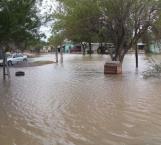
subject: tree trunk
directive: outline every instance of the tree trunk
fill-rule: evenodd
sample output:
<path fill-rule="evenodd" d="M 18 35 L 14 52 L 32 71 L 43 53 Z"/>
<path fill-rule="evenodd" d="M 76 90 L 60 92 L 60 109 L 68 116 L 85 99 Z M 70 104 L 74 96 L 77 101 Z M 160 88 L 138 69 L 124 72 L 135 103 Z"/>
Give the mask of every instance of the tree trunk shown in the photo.
<path fill-rule="evenodd" d="M 112 61 L 120 61 L 120 63 L 123 63 L 124 58 L 128 51 L 131 47 L 131 44 L 127 46 L 123 46 L 116 50 L 117 51 L 113 53 L 115 54 L 112 55 Z"/>
<path fill-rule="evenodd" d="M 83 49 L 83 55 L 87 54 L 85 52 L 85 47 L 86 46 L 82 45 Z"/>
<path fill-rule="evenodd" d="M 85 55 L 85 47 L 86 49 L 85 44 L 81 43 L 82 50 L 82 54 Z"/>
<path fill-rule="evenodd" d="M 63 47 L 61 47 L 60 50 L 61 59 L 61 63 L 63 63 Z"/>
<path fill-rule="evenodd" d="M 90 41 L 89 43 L 89 53 L 91 56 L 92 52 L 92 46 Z"/>
<path fill-rule="evenodd" d="M 58 51 L 57 47 L 55 52 L 56 58 L 56 63 L 58 63 Z"/>

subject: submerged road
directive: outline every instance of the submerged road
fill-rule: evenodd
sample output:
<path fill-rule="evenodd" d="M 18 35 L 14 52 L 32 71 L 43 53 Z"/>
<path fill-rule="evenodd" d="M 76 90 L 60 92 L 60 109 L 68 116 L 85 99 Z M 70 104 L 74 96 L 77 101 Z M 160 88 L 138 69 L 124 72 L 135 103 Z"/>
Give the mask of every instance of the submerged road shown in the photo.
<path fill-rule="evenodd" d="M 143 79 L 142 72 L 146 70 L 149 64 L 147 56 L 139 55 L 139 69 L 135 70 L 135 59 L 134 55 L 126 55 L 123 67 L 123 75 L 103 75 L 103 67 L 106 60 L 108 60 L 107 56 L 100 56 L 96 55 L 92 56 L 72 55 L 65 55 L 64 60 L 64 64 L 52 64 L 38 67 L 16 68 L 11 68 L 11 80 L 2 81 L 2 75 L 0 75 L 0 145 L 161 145 L 161 81 L 158 79 Z M 54 55 L 47 55 L 38 58 L 35 60 L 54 60 Z M 19 70 L 23 70 L 27 74 L 23 77 L 15 77 L 14 73 Z M 0 74 L 2 74 L 2 69 L 0 69 Z"/>

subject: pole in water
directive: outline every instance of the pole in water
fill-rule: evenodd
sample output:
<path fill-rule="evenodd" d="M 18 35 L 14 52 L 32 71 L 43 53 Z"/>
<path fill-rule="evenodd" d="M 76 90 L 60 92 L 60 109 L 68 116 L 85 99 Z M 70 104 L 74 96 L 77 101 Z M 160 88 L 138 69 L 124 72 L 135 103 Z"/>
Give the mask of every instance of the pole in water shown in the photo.
<path fill-rule="evenodd" d="M 5 64 L 6 66 L 5 59 L 6 61 L 5 56 L 5 51 L 3 49 L 3 78 L 5 81 L 6 77 L 6 71 L 5 66 L 6 68 Z"/>
<path fill-rule="evenodd" d="M 138 68 L 138 48 L 136 44 L 135 51 L 136 63 L 136 68 Z"/>

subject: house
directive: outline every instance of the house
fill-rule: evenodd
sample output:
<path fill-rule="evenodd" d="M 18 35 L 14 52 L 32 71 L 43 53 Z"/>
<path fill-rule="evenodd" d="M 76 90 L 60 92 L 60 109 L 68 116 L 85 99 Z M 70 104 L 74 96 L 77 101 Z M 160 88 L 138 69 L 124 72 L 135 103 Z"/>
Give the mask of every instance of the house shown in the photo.
<path fill-rule="evenodd" d="M 44 46 L 41 50 L 40 48 L 40 52 L 43 53 L 48 53 L 52 51 L 52 48 L 49 46 Z"/>
<path fill-rule="evenodd" d="M 150 52 L 158 54 L 159 53 L 161 53 L 161 40 L 157 40 L 159 41 L 155 41 L 151 43 L 149 47 L 150 51 Z"/>
<path fill-rule="evenodd" d="M 72 42 L 70 41 L 65 41 L 64 44 L 64 53 L 70 53 L 71 48 L 75 47 L 74 46 Z"/>
<path fill-rule="evenodd" d="M 140 42 L 136 44 L 138 45 L 137 46 L 139 50 L 144 50 L 146 45 L 145 43 Z"/>

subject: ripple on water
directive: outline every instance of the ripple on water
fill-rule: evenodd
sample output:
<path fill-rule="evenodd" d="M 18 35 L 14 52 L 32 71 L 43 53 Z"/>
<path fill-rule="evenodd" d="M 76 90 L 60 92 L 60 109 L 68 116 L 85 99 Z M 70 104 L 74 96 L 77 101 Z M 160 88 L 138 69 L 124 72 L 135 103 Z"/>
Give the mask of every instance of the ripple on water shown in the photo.
<path fill-rule="evenodd" d="M 161 84 L 160 80 L 145 80 L 141 77 L 142 73 L 146 67 L 147 62 L 144 58 L 144 56 L 139 56 L 139 61 L 140 63 L 139 70 L 135 71 L 135 61 L 131 55 L 126 56 L 123 66 L 123 75 L 103 75 L 103 66 L 108 57 L 106 56 L 99 56 L 85 57 L 74 55 L 68 55 L 64 57 L 65 62 L 64 65 L 49 65 L 40 67 L 24 68 L 27 76 L 20 78 L 12 77 L 10 82 L 0 82 L 0 88 L 1 92 L 0 97 L 0 144 L 11 145 L 11 144 L 20 145 L 26 145 L 30 144 L 39 145 L 113 145 L 119 144 L 120 145 L 161 145 L 161 92 L 160 88 Z M 17 69 L 13 69 L 10 70 L 12 75 Z M 52 55 L 41 58 L 44 59 L 50 58 Z"/>

